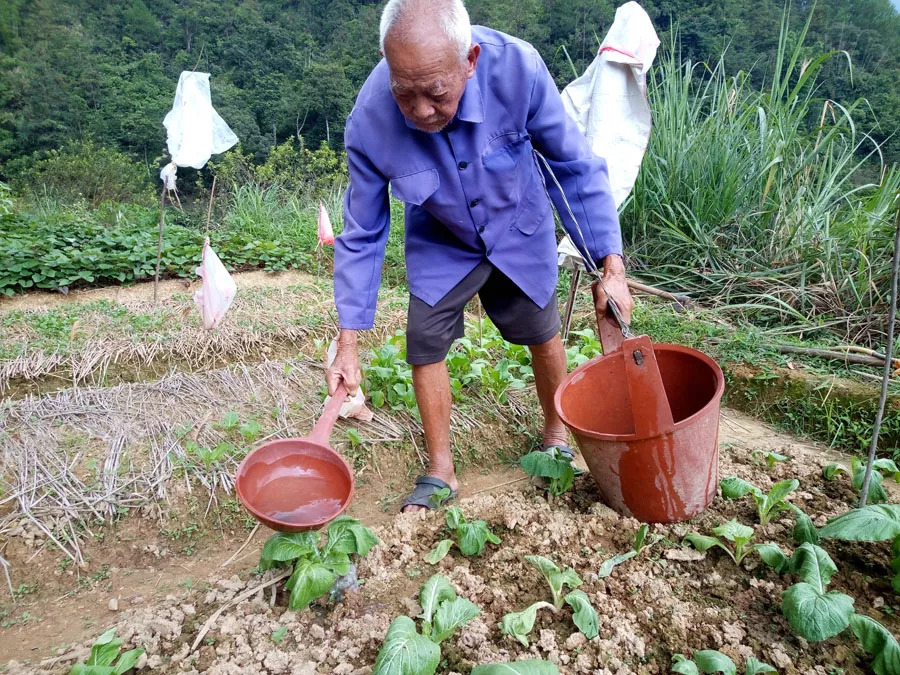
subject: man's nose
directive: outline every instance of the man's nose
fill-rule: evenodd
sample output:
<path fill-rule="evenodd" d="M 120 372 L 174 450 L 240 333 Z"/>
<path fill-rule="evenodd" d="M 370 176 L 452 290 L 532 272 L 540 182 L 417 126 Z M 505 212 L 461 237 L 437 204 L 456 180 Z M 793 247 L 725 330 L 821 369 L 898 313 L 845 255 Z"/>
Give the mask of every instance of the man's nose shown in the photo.
<path fill-rule="evenodd" d="M 434 115 L 435 111 L 434 107 L 425 99 L 420 99 L 416 101 L 414 108 L 414 113 L 417 118 L 421 120 L 425 120 L 429 119 Z"/>

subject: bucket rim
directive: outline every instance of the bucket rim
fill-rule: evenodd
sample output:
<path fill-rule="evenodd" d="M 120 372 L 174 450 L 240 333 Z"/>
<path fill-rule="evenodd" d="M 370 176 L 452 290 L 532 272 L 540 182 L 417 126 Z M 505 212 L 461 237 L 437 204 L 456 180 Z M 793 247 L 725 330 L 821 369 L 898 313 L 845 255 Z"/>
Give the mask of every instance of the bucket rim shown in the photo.
<path fill-rule="evenodd" d="M 711 368 L 716 378 L 716 386 L 714 394 L 702 408 L 693 414 L 675 423 L 671 429 L 652 436 L 640 436 L 636 434 L 609 434 L 583 429 L 572 422 L 563 409 L 561 401 L 562 394 L 578 375 L 592 368 L 605 359 L 617 357 L 619 350 L 606 354 L 602 354 L 582 364 L 566 375 L 554 395 L 554 407 L 564 424 L 575 434 L 603 441 L 626 442 L 638 441 L 656 438 L 691 425 L 699 417 L 707 412 L 712 405 L 720 405 L 725 385 L 724 373 L 716 361 L 702 351 L 687 346 L 668 343 L 653 343 L 653 349 L 683 353 L 697 358 Z"/>
<path fill-rule="evenodd" d="M 353 473 L 346 459 L 338 452 L 328 445 L 317 443 L 306 437 L 274 439 L 263 443 L 248 453 L 240 463 L 235 474 L 235 490 L 239 500 L 257 521 L 273 530 L 289 533 L 294 533 L 318 529 L 326 525 L 346 512 L 352 502 L 355 492 L 355 482 Z M 276 519 L 264 513 L 255 507 L 245 496 L 241 488 L 242 482 L 252 461 L 252 456 L 261 451 L 287 443 L 301 443 L 307 448 L 314 447 L 329 456 L 338 459 L 337 463 L 345 473 L 349 481 L 349 490 L 339 510 L 333 514 L 313 522 L 300 524 Z"/>

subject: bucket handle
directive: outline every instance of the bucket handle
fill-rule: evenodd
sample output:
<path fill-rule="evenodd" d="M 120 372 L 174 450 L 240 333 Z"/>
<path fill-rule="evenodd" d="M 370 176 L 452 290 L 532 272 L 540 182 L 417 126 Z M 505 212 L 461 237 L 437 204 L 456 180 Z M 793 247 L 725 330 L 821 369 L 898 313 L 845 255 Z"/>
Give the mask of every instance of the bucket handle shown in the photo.
<path fill-rule="evenodd" d="M 625 338 L 633 337 L 629 325 L 625 322 L 615 301 L 604 289 L 602 280 L 598 279 L 591 284 L 591 288 L 595 309 L 597 326 L 603 354 L 608 354 L 620 349 Z M 600 312 L 596 307 L 601 289 L 606 296 L 608 311 Z"/>
<path fill-rule="evenodd" d="M 307 440 L 321 445 L 330 446 L 330 436 L 333 428 L 339 415 L 340 410 L 348 394 L 346 387 L 342 381 L 337 387 L 334 394 L 325 407 L 321 416 L 316 423 Z"/>

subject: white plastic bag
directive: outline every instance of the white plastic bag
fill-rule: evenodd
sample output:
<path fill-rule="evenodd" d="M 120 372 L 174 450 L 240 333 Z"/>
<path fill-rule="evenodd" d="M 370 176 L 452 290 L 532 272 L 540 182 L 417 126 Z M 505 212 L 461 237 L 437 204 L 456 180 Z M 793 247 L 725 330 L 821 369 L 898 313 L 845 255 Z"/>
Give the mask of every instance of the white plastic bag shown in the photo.
<path fill-rule="evenodd" d="M 649 140 L 651 125 L 651 112 L 646 96 L 646 77 L 660 43 L 649 17 L 637 2 L 631 1 L 618 8 L 612 25 L 600 47 L 597 55 L 582 76 L 570 83 L 562 92 L 564 107 L 586 137 L 595 154 L 606 159 L 611 189 L 616 206 L 620 207 L 632 190 Z M 560 243 L 558 250 L 560 266 L 580 262 L 581 257 L 566 236 Z"/>
<path fill-rule="evenodd" d="M 351 417 L 364 421 L 371 421 L 374 416 L 373 412 L 366 407 L 364 395 L 361 386 L 355 395 L 349 398 L 342 406 L 339 413 L 340 417 L 344 419 Z M 326 353 L 326 368 L 330 367 L 336 357 L 337 351 L 337 341 L 333 339 Z M 325 406 L 332 397 L 328 396 L 325 401 Z"/>
<path fill-rule="evenodd" d="M 172 110 L 165 117 L 163 123 L 167 130 L 167 145 L 173 163 L 178 166 L 189 166 L 200 170 L 207 162 L 212 154 L 217 154 L 227 150 L 237 143 L 238 138 L 213 108 L 210 96 L 209 73 L 183 71 L 179 78 Z"/>
<path fill-rule="evenodd" d="M 235 282 L 210 245 L 208 236 L 204 242 L 201 265 L 196 271 L 202 280 L 201 288 L 194 294 L 194 300 L 202 312 L 204 328 L 209 330 L 218 326 L 234 298 L 237 290 Z"/>

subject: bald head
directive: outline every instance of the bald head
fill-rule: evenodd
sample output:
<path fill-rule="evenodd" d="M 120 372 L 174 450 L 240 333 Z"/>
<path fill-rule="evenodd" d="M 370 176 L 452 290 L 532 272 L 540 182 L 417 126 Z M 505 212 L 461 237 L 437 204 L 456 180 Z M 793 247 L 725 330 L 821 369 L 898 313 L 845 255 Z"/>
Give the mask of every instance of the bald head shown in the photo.
<path fill-rule="evenodd" d="M 381 47 L 390 71 L 390 85 L 392 94 L 403 115 L 421 131 L 436 133 L 445 127 L 455 116 L 468 79 L 473 77 L 481 46 L 471 43 L 471 28 L 466 10 L 460 0 L 389 0 L 383 12 L 381 22 Z"/>
<path fill-rule="evenodd" d="M 461 62 L 466 60 L 471 44 L 471 28 L 468 14 L 462 0 L 389 0 L 382 13 L 380 25 L 380 45 L 382 53 L 386 53 L 385 44 L 390 38 L 406 43 L 428 40 L 433 42 L 442 38 L 455 50 Z"/>

